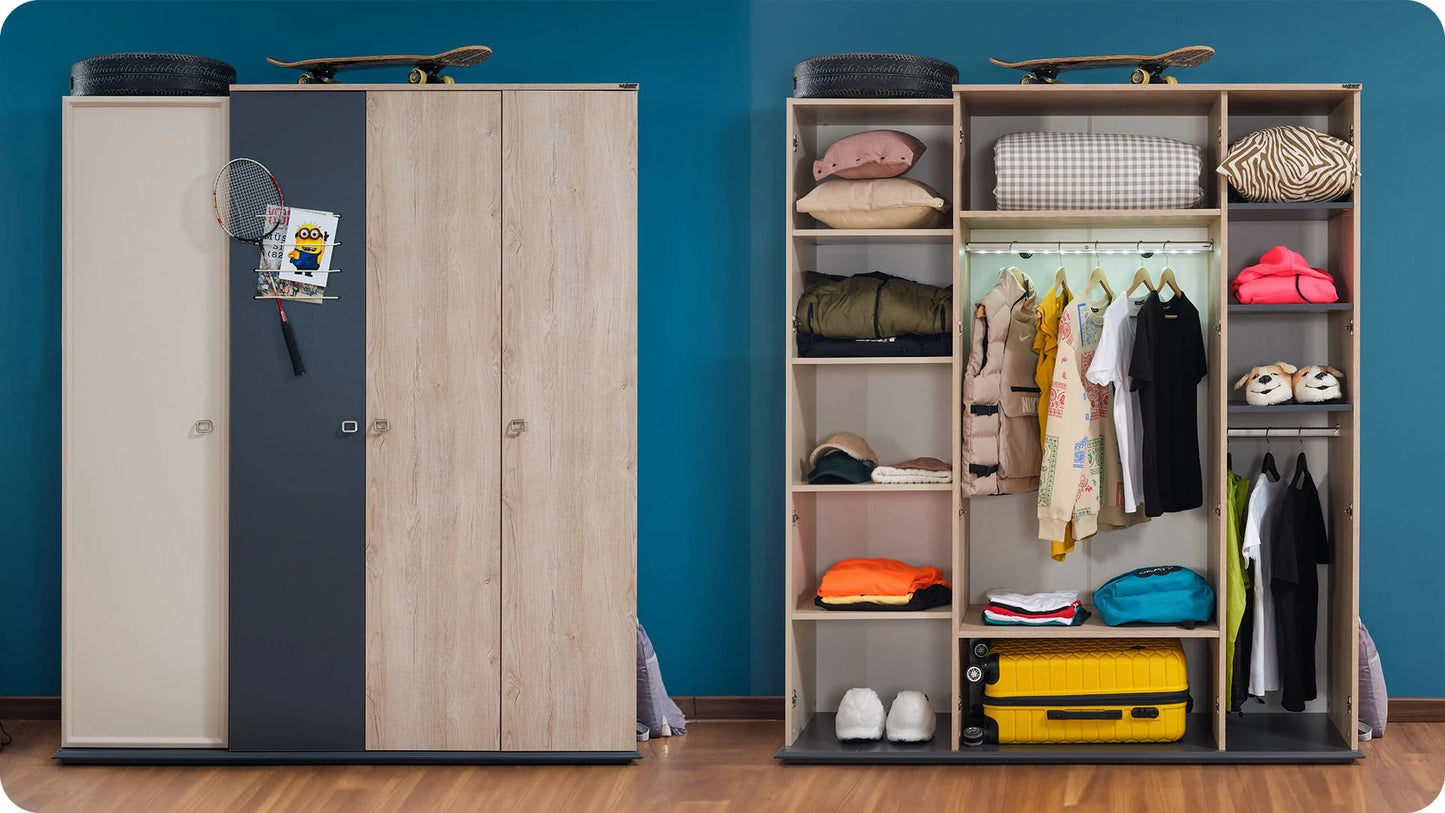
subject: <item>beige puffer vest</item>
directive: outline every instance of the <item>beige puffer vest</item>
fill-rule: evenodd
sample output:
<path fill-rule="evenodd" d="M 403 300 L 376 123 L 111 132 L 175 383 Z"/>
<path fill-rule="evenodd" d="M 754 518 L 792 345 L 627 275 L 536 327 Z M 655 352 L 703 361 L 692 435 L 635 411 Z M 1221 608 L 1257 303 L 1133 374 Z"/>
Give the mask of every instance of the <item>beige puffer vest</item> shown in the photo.
<path fill-rule="evenodd" d="M 975 304 L 970 354 L 963 381 L 962 450 L 961 494 L 966 497 L 1037 491 L 1041 462 L 1040 428 L 1037 412 L 1040 390 L 1035 379 L 1037 356 L 1032 349 L 1037 328 L 1036 291 L 1029 279 L 1016 269 L 1005 269 L 994 288 Z"/>

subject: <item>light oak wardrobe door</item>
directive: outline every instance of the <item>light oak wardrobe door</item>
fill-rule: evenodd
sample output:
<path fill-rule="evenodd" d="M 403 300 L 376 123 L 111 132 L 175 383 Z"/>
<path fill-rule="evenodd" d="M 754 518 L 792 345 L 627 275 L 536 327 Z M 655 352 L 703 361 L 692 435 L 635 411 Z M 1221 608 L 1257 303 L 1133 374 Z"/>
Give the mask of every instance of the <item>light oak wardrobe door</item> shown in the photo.
<path fill-rule="evenodd" d="M 366 674 L 366 747 L 387 750 L 498 750 L 499 738 L 499 435 L 500 93 L 390 91 L 369 93 L 367 145 L 368 180 Z"/>
<path fill-rule="evenodd" d="M 506 750 L 631 750 L 635 749 L 636 387 L 636 94 L 622 91 L 517 91 L 504 94 L 503 440 L 502 609 L 502 747 Z"/>

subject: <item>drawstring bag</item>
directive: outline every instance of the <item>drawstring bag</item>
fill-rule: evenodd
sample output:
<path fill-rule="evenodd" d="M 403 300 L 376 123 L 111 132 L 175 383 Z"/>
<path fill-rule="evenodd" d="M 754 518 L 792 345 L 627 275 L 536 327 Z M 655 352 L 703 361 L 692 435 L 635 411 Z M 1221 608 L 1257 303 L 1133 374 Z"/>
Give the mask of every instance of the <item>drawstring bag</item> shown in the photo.
<path fill-rule="evenodd" d="M 667 693 L 662 680 L 658 658 L 648 635 L 639 622 L 637 629 L 637 656 L 636 689 L 637 733 L 639 741 L 645 741 L 651 737 L 682 735 L 686 733 L 685 719 L 681 710 Z"/>
<path fill-rule="evenodd" d="M 1387 721 L 1388 697 L 1379 654 L 1371 636 L 1361 621 L 1359 625 L 1358 661 L 1358 681 L 1360 698 L 1358 719 L 1362 726 L 1368 726 L 1373 737 L 1384 736 Z"/>
<path fill-rule="evenodd" d="M 1196 623 L 1208 621 L 1213 615 L 1215 600 L 1214 591 L 1205 579 L 1196 572 L 1178 565 L 1169 565 L 1137 569 L 1111 579 L 1093 593 L 1093 603 L 1104 623 L 1111 626 L 1133 623 L 1177 624 L 1192 629 Z"/>

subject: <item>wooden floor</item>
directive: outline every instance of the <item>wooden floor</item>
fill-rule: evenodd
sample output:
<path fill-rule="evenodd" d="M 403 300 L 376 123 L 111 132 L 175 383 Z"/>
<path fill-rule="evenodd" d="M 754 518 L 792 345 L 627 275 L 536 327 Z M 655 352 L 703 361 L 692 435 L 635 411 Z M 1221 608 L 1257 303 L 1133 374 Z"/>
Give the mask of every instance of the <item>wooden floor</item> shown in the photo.
<path fill-rule="evenodd" d="M 1445 723 L 1390 724 L 1387 737 L 1360 746 L 1368 758 L 1351 766 L 1096 766 L 1092 767 L 1024 766 L 885 767 L 781 766 L 771 758 L 782 737 L 782 722 L 692 723 L 686 736 L 640 744 L 645 759 L 628 767 L 60 767 L 48 758 L 58 745 L 59 724 L 51 720 L 7 723 L 15 742 L 0 752 L 0 783 L 12 801 L 29 811 L 347 811 L 633 811 L 888 810 L 907 811 L 1170 811 L 1416 811 L 1435 798 L 1445 777 Z"/>

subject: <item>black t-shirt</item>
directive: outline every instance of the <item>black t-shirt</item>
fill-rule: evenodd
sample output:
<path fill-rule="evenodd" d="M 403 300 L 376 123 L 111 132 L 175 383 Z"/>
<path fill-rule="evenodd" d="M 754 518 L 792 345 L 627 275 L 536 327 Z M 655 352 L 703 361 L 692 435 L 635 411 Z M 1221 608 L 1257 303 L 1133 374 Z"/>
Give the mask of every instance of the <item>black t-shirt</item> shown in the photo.
<path fill-rule="evenodd" d="M 1288 711 L 1303 711 L 1305 702 L 1316 698 L 1315 661 L 1318 594 L 1318 564 L 1328 564 L 1330 560 L 1329 542 L 1316 487 L 1308 470 L 1305 455 L 1299 453 L 1293 479 L 1285 491 L 1273 521 L 1273 531 L 1265 554 L 1270 557 L 1272 598 L 1277 627 L 1276 642 L 1282 691 L 1281 705 Z"/>
<path fill-rule="evenodd" d="M 1197 384 L 1206 377 L 1208 370 L 1198 311 L 1182 293 L 1164 303 L 1156 292 L 1150 294 L 1139 309 L 1130 367 L 1131 389 L 1139 393 L 1143 435 L 1142 455 L 1145 514 L 1154 518 L 1164 513 L 1190 510 L 1203 505 L 1203 490 L 1197 432 Z"/>

